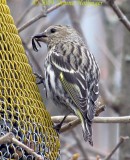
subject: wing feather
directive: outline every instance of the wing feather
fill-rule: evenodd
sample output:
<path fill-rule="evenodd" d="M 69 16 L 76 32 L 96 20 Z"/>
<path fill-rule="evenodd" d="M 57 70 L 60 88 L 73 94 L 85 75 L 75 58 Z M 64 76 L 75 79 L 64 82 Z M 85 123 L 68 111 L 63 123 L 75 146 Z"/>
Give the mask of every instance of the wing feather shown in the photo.
<path fill-rule="evenodd" d="M 71 64 L 67 62 L 67 59 L 66 59 L 60 54 L 55 51 L 54 50 L 51 54 L 50 58 L 51 62 L 54 67 L 56 72 L 57 72 L 64 89 L 68 94 L 77 108 L 80 110 L 84 117 L 88 119 L 90 121 L 92 121 L 95 115 L 96 109 L 95 101 L 97 100 L 99 94 L 99 90 L 98 83 L 99 75 L 97 75 L 97 79 L 92 77 L 88 79 L 88 73 L 83 73 L 85 66 L 84 67 L 80 65 L 79 68 L 81 69 L 77 70 L 74 68 L 73 68 Z M 88 63 L 87 60 L 86 63 Z M 72 52 L 71 54 L 73 54 Z"/>
<path fill-rule="evenodd" d="M 63 60 L 63 59 L 62 55 L 58 55 L 54 53 L 52 53 L 50 58 L 51 60 L 52 65 L 55 67 L 55 70 L 58 70 L 59 74 L 59 77 L 61 82 L 63 86 L 63 87 L 70 97 L 75 105 L 80 110 L 83 115 L 85 115 L 87 110 L 87 84 L 85 79 L 85 75 L 82 74 L 77 71 L 75 71 L 72 67 L 67 61 Z"/>

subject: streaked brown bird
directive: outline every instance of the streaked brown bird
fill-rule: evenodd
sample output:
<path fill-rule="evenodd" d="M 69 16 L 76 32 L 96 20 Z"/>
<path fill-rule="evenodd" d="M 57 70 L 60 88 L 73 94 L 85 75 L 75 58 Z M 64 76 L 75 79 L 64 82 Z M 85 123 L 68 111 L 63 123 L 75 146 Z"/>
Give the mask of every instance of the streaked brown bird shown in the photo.
<path fill-rule="evenodd" d="M 45 83 L 47 94 L 51 94 L 51 97 L 56 104 L 59 104 L 65 107 L 79 117 L 81 121 L 83 133 L 84 140 L 89 142 L 93 146 L 92 135 L 92 121 L 95 115 L 96 109 L 96 105 L 95 103 L 98 97 L 99 93 L 99 68 L 95 60 L 94 56 L 90 52 L 80 36 L 75 29 L 69 26 L 55 25 L 48 28 L 42 33 L 35 35 L 32 40 L 33 49 L 38 52 L 36 41 L 40 47 L 40 42 L 43 42 L 47 44 L 48 49 L 48 53 L 45 60 Z"/>

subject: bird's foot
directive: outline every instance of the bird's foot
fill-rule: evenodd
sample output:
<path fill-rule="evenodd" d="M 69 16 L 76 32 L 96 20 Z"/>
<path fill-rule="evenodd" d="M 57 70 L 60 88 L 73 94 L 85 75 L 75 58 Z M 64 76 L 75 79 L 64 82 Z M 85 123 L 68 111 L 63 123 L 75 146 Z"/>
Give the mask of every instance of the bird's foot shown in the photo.
<path fill-rule="evenodd" d="M 38 84 L 43 84 L 46 95 L 47 98 L 47 92 L 45 82 L 45 78 L 40 75 L 36 73 L 34 73 L 34 74 L 39 81 L 35 83 Z"/>
<path fill-rule="evenodd" d="M 55 132 L 60 133 L 61 128 L 65 120 L 68 115 L 65 115 L 61 122 L 58 124 L 53 126 L 53 128 L 57 131 Z"/>
<path fill-rule="evenodd" d="M 43 84 L 45 87 L 45 78 L 40 75 L 36 73 L 33 74 L 35 75 L 37 79 L 38 79 L 40 80 L 36 83 L 39 84 Z"/>

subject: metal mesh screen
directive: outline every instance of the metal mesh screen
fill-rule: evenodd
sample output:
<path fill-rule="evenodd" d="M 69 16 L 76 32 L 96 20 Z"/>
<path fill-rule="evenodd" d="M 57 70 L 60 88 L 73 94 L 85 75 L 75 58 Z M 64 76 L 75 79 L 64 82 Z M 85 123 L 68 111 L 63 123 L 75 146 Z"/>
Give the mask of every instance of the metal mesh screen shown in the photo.
<path fill-rule="evenodd" d="M 8 132 L 13 132 L 16 138 L 31 148 L 36 152 L 41 155 L 46 159 L 55 160 L 59 158 L 59 149 L 60 145 L 59 138 L 55 130 L 52 128 L 53 126 L 49 113 L 46 110 L 44 106 L 37 86 L 35 82 L 35 77 L 32 73 L 32 70 L 29 64 L 20 38 L 12 17 L 10 14 L 10 10 L 6 4 L 6 0 L 0 0 L 0 136 L 4 135 Z M 0 147 L 0 159 L 3 160 L 11 159 L 30 160 L 35 159 L 21 148 L 13 144 L 2 144 Z"/>

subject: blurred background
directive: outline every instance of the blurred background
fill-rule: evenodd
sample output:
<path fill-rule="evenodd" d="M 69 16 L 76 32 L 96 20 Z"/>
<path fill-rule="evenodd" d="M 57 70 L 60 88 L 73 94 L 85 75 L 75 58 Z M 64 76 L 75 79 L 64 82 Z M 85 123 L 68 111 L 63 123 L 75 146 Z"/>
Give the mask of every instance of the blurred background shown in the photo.
<path fill-rule="evenodd" d="M 108 117 L 115 116 L 124 116 L 130 114 L 130 34 L 110 7 L 104 1 L 103 5 L 99 6 L 81 6 L 76 3 L 72 6 L 66 5 L 58 8 L 37 21 L 22 31 L 20 33 L 27 56 L 32 67 L 34 72 L 44 76 L 44 59 L 47 53 L 47 46 L 44 44 L 42 44 L 42 49 L 37 53 L 33 51 L 31 41 L 31 37 L 36 34 L 45 30 L 48 26 L 56 24 L 68 25 L 72 26 L 78 30 L 91 51 L 94 55 L 100 67 L 101 73 L 101 95 L 106 105 L 106 108 L 104 112 L 99 115 Z M 76 153 L 80 154 L 78 160 L 95 160 L 100 158 L 96 157 L 99 155 L 101 159 L 107 156 L 117 144 L 119 142 L 120 136 L 130 136 L 130 124 L 99 124 L 95 123 L 97 124 L 93 124 L 93 135 L 94 147 L 89 146 L 89 144 L 84 142 L 82 135 L 82 131 L 80 125 L 74 129 L 64 133 L 60 135 L 61 145 L 61 160 L 68 160 Z M 11 10 L 11 13 L 14 18 L 15 24 L 19 28 L 24 24 L 32 19 L 41 13 L 46 14 L 47 8 L 51 7 L 50 5 L 46 6 L 39 4 L 35 6 L 32 0 L 7 0 L 8 4 Z M 120 148 L 111 158 L 113 160 L 130 160 L 130 142 L 128 139 Z M 42 83 L 39 88 L 47 108 L 51 115 L 59 115 L 59 113 L 54 105 L 49 98 L 48 101 L 45 97 L 45 94 Z M 116 3 L 120 8 L 124 14 L 130 19 L 130 0 L 116 0 Z M 58 0 L 53 3 L 58 3 Z"/>

